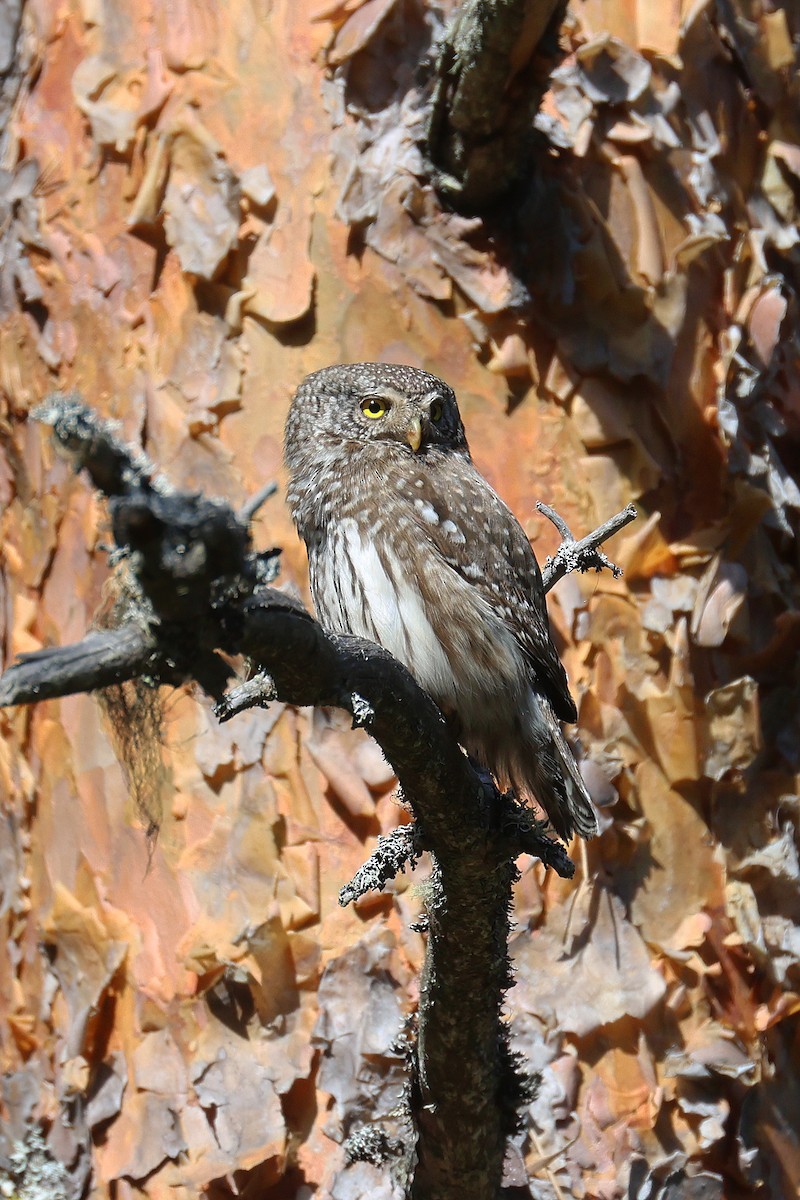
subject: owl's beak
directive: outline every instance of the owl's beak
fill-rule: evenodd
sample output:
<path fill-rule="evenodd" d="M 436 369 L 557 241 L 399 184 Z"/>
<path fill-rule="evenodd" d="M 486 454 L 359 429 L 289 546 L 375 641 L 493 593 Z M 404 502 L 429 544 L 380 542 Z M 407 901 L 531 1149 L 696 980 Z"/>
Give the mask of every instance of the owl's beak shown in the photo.
<path fill-rule="evenodd" d="M 406 440 L 414 453 L 418 453 L 422 439 L 422 424 L 419 418 L 415 417 L 409 424 L 406 434 Z"/>

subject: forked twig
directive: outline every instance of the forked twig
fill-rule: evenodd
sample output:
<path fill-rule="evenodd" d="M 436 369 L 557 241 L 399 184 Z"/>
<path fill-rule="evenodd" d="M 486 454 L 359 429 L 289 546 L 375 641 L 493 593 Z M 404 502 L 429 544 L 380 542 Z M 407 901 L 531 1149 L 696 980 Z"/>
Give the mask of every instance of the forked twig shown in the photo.
<path fill-rule="evenodd" d="M 559 580 L 572 571 L 586 572 L 591 569 L 599 571 L 607 567 L 615 578 L 622 576 L 623 570 L 598 549 L 601 544 L 634 520 L 638 514 L 634 504 L 630 503 L 621 511 L 580 540 L 576 540 L 565 521 L 550 506 L 538 501 L 535 507 L 555 525 L 562 537 L 562 543 L 554 556 L 548 557 L 542 569 L 542 578 L 545 592 L 549 591 Z"/>

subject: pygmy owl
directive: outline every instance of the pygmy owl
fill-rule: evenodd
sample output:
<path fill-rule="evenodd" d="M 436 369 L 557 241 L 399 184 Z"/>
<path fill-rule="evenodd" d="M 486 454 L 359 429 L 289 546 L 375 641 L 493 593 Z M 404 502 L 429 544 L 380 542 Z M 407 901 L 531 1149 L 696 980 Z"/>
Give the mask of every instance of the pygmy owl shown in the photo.
<path fill-rule="evenodd" d="M 331 632 L 359 635 L 380 644 L 405 665 L 447 716 L 455 719 L 459 740 L 469 753 L 520 796 L 537 798 L 560 837 L 596 834 L 596 816 L 559 721 L 575 722 L 577 714 L 550 632 L 541 575 L 527 537 L 515 517 L 473 465 L 454 391 L 436 376 L 408 366 L 362 363 L 329 367 L 307 376 L 294 395 L 286 424 L 285 455 L 290 477 L 288 497 L 293 518 L 308 550 L 311 591 L 321 624 Z"/>

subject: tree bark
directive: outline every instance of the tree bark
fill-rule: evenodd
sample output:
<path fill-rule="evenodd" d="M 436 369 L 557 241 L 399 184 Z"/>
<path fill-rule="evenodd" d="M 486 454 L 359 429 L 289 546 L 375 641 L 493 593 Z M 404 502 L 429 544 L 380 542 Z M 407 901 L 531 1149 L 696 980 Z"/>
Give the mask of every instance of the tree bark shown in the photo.
<path fill-rule="evenodd" d="M 534 116 L 546 88 L 549 72 L 558 49 L 557 34 L 566 6 L 563 0 L 467 0 L 457 10 L 439 50 L 437 76 L 427 134 L 427 151 L 437 187 L 454 207 L 465 212 L 481 212 L 499 201 L 513 184 L 530 168 Z"/>

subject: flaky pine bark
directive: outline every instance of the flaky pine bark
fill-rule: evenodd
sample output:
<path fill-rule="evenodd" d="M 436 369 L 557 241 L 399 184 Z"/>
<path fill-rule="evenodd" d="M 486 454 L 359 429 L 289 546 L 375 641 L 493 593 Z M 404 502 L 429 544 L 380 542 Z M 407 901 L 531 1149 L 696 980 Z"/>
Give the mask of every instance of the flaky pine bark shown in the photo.
<path fill-rule="evenodd" d="M 145 458 L 120 442 L 113 426 L 98 419 L 75 398 L 47 402 L 38 415 L 53 426 L 56 438 L 108 498 L 114 537 L 128 561 L 129 585 L 118 628 L 91 632 L 77 645 L 24 655 L 0 680 L 0 706 L 95 689 L 143 675 L 161 683 L 193 679 L 215 698 L 221 720 L 275 697 L 297 705 L 339 706 L 378 740 L 416 817 L 415 825 L 381 841 L 369 862 L 341 894 L 343 904 L 382 884 L 425 849 L 431 853 L 434 868 L 426 897 L 428 940 L 418 1016 L 418 1037 L 411 1053 L 410 1115 L 416 1137 L 416 1163 L 407 1186 L 413 1200 L 485 1200 L 499 1193 L 506 1143 L 529 1084 L 509 1051 L 501 1004 L 510 982 L 507 947 L 512 886 L 520 853 L 532 853 L 565 877 L 574 870 L 562 846 L 546 836 L 529 811 L 472 768 L 433 702 L 387 652 L 361 639 L 328 635 L 299 603 L 268 586 L 275 573 L 275 552 L 259 555 L 251 550 L 248 527 L 259 497 L 237 514 L 226 503 L 175 490 Z M 598 558 L 599 533 L 579 543 L 562 527 L 571 558 L 566 566 L 563 553 L 546 568 L 550 584 L 567 570 L 613 565 Z M 248 655 L 258 670 L 253 679 L 225 693 L 228 670 L 217 651 Z M 628 509 L 603 527 L 607 536 L 634 518 Z"/>

